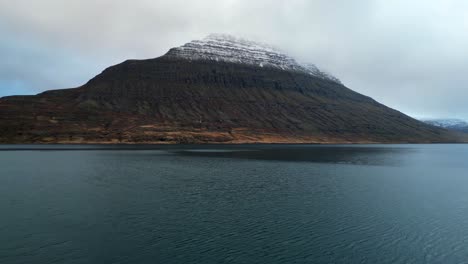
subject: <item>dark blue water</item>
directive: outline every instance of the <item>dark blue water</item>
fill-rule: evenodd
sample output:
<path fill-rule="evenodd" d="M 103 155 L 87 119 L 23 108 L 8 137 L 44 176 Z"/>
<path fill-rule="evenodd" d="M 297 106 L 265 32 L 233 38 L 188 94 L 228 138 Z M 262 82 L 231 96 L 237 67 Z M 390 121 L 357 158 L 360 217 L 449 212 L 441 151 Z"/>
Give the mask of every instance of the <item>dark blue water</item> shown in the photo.
<path fill-rule="evenodd" d="M 143 146 L 49 146 L 0 146 L 0 263 L 247 263 L 468 263 L 468 145 L 376 145 L 372 146 Z"/>

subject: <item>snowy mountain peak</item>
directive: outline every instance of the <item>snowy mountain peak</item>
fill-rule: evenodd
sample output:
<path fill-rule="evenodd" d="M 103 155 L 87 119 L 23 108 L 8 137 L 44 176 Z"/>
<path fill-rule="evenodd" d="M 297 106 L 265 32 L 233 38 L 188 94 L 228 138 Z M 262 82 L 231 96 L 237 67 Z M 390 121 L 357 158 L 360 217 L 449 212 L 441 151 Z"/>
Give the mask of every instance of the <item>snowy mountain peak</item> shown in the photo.
<path fill-rule="evenodd" d="M 468 126 L 468 123 L 463 120 L 451 118 L 452 119 L 426 119 L 422 121 L 429 123 L 430 123 L 437 126 L 443 127 L 462 126 Z"/>
<path fill-rule="evenodd" d="M 260 67 L 267 67 L 285 70 L 295 71 L 309 74 L 316 77 L 339 83 L 340 81 L 336 78 L 318 69 L 315 65 L 298 63 L 295 59 L 287 55 L 270 45 L 240 38 L 224 34 L 211 34 L 201 40 L 195 40 L 178 47 L 172 49 L 165 55 L 168 56 L 182 58 L 192 60 L 208 60 L 219 61 L 243 64 L 254 65 Z"/>
<path fill-rule="evenodd" d="M 463 132 L 468 132 L 468 122 L 459 119 L 455 119 L 451 118 L 453 119 L 427 119 L 421 120 L 424 122 L 435 126 L 444 128 Z"/>

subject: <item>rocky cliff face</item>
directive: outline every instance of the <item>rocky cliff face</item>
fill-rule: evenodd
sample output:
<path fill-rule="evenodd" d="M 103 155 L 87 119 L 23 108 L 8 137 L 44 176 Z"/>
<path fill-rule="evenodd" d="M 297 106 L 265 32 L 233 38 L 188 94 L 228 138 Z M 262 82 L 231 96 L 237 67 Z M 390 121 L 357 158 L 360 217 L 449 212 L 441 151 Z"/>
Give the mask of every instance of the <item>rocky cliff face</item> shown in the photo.
<path fill-rule="evenodd" d="M 81 87 L 72 89 L 48 91 L 35 96 L 14 96 L 0 99 L 0 142 L 5 143 L 240 143 L 336 143 L 359 142 L 452 142 L 462 140 L 455 134 L 413 119 L 349 89 L 340 83 L 338 79 L 321 71 L 317 67 L 299 64 L 293 59 L 272 48 L 265 45 L 224 35 L 212 35 L 203 40 L 191 42 L 181 47 L 172 49 L 162 57 L 146 60 L 132 60 L 110 67 Z"/>

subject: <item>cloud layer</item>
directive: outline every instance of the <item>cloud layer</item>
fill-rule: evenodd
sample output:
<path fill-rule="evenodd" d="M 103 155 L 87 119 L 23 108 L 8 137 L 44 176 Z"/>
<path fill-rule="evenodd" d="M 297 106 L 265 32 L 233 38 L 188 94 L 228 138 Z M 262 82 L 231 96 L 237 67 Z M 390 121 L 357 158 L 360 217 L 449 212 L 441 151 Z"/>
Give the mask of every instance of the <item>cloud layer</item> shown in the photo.
<path fill-rule="evenodd" d="M 383 103 L 416 117 L 455 117 L 468 119 L 468 105 L 465 100 L 468 96 L 468 75 L 465 70 L 468 66 L 468 21 L 464 17 L 468 6 L 468 2 L 461 0 L 417 0 L 411 1 L 361 0 L 357 1 L 337 0 L 312 1 L 308 0 L 223 0 L 199 0 L 195 1 L 177 0 L 166 1 L 156 0 L 72 0 L 12 1 L 0 0 L 0 33 L 2 37 L 0 44 L 0 96 L 15 94 L 36 93 L 44 90 L 79 86 L 108 66 L 130 58 L 144 59 L 161 56 L 170 48 L 214 32 L 231 34 L 271 43 L 283 49 L 301 61 L 311 62 L 339 77 L 348 87 L 370 96 Z"/>

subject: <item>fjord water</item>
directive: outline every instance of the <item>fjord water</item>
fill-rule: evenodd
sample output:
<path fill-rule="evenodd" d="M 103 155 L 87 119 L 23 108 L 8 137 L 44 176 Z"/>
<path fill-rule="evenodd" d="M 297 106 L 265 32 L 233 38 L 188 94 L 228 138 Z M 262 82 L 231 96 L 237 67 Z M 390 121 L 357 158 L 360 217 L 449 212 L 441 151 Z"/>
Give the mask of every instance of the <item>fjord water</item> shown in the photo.
<path fill-rule="evenodd" d="M 247 145 L 237 146 L 0 146 L 0 264 L 22 263 L 467 263 L 468 252 L 468 145 L 370 145 L 348 146 L 280 145 Z"/>

